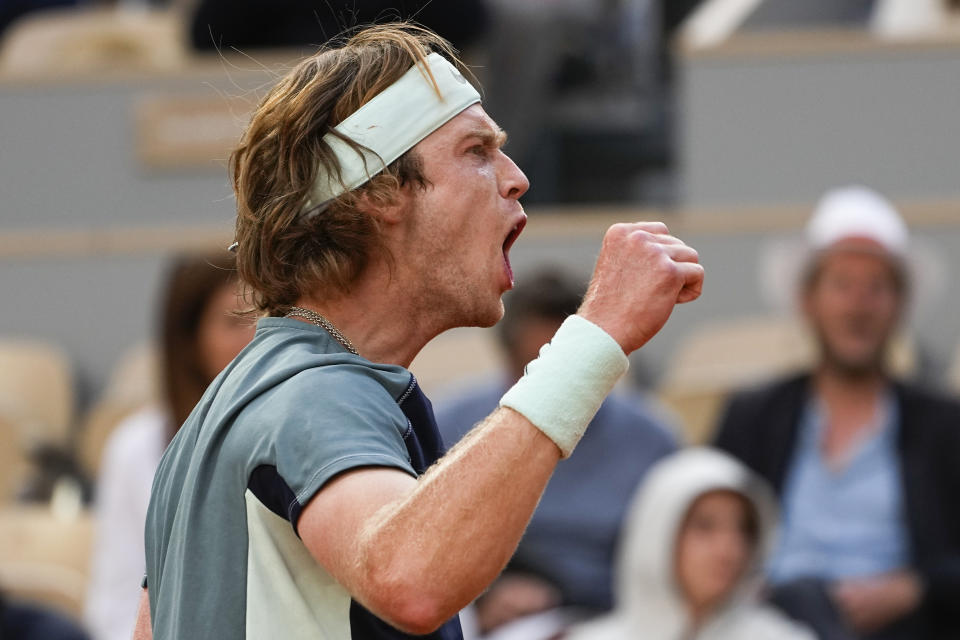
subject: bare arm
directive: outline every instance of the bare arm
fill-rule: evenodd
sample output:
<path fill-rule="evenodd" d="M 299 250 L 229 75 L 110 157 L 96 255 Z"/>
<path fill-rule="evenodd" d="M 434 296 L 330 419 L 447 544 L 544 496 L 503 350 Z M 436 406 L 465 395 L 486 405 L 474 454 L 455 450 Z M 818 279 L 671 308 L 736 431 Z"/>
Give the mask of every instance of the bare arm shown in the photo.
<path fill-rule="evenodd" d="M 152 640 L 152 632 L 148 589 L 143 588 L 132 640 Z"/>
<path fill-rule="evenodd" d="M 298 529 L 313 556 L 365 606 L 398 627 L 414 634 L 428 633 L 469 603 L 497 576 L 513 552 L 561 453 L 554 443 L 520 415 L 507 408 L 497 411 L 418 480 L 391 469 L 363 469 L 343 474 L 318 493 L 303 512 Z"/>
<path fill-rule="evenodd" d="M 409 633 L 424 634 L 436 628 L 471 601 L 496 578 L 512 554 L 561 455 L 556 445 L 521 414 L 501 407 L 418 480 L 391 469 L 358 469 L 336 478 L 314 497 L 302 514 L 298 531 L 313 556 L 358 600 L 377 615 Z M 663 225 L 617 225 L 607 233 L 591 286 L 579 313 L 605 329 L 629 354 L 658 332 L 675 304 L 698 296 L 703 273 L 694 251 L 668 235 Z"/>

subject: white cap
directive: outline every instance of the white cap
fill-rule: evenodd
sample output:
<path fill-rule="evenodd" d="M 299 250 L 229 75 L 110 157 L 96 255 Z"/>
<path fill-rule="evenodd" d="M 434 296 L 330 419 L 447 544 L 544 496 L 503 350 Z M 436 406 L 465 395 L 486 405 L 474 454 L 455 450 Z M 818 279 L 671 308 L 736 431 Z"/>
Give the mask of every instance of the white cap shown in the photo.
<path fill-rule="evenodd" d="M 828 191 L 820 200 L 806 228 L 806 237 L 809 248 L 815 251 L 825 250 L 844 240 L 861 239 L 874 242 L 893 257 L 903 260 L 908 254 L 909 232 L 902 218 L 890 202 L 874 191 L 862 186 L 849 186 Z"/>
<path fill-rule="evenodd" d="M 864 239 L 874 243 L 877 252 L 895 262 L 896 267 L 902 269 L 910 284 L 912 312 L 926 316 L 937 307 L 949 277 L 948 264 L 941 248 L 921 238 L 911 238 L 902 218 L 887 200 L 873 191 L 861 186 L 846 186 L 829 191 L 822 197 L 808 223 L 803 238 L 794 235 L 770 238 L 761 245 L 757 272 L 763 297 L 770 307 L 785 314 L 795 310 L 795 294 L 812 264 L 822 252 L 846 240 Z"/>

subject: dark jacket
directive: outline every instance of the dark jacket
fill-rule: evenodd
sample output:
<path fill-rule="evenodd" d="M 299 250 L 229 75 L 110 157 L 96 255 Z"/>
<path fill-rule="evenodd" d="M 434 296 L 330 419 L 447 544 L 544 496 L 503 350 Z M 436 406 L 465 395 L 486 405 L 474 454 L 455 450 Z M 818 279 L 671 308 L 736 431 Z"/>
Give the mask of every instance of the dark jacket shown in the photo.
<path fill-rule="evenodd" d="M 899 406 L 901 422 L 897 445 L 904 491 L 907 526 L 913 568 L 924 578 L 927 594 L 918 616 L 926 632 L 924 638 L 960 639 L 960 403 L 911 386 L 895 383 L 894 390 Z M 803 375 L 735 395 L 729 403 L 716 435 L 716 446 L 731 453 L 768 480 L 781 496 L 797 438 L 800 416 L 809 394 L 810 376 Z"/>

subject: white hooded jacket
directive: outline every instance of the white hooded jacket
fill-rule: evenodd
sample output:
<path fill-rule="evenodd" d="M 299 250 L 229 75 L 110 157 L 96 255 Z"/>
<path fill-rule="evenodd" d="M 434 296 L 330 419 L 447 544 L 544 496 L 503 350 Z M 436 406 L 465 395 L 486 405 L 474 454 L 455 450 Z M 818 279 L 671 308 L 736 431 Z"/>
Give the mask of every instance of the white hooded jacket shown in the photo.
<path fill-rule="evenodd" d="M 776 515 L 775 501 L 765 484 L 734 459 L 718 451 L 702 448 L 691 448 L 664 459 L 651 469 L 631 505 L 624 526 L 616 571 L 615 609 L 608 615 L 573 628 L 565 638 L 572 640 L 814 640 L 815 636 L 757 600 L 760 568 L 770 546 Z M 687 606 L 675 576 L 674 548 L 687 513 L 699 496 L 718 490 L 729 490 L 744 496 L 754 507 L 758 516 L 759 536 L 750 568 L 725 604 L 721 605 L 698 629 L 693 629 Z"/>

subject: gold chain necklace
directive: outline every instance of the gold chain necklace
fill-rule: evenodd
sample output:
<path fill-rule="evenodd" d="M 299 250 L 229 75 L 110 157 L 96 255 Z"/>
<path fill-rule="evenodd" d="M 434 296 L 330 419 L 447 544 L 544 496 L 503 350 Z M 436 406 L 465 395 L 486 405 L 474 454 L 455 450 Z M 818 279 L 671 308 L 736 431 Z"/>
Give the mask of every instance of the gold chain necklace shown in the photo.
<path fill-rule="evenodd" d="M 300 317 L 323 328 L 349 352 L 355 355 L 360 355 L 354 346 L 329 320 L 319 313 L 310 309 L 297 306 L 292 306 L 284 317 Z"/>

